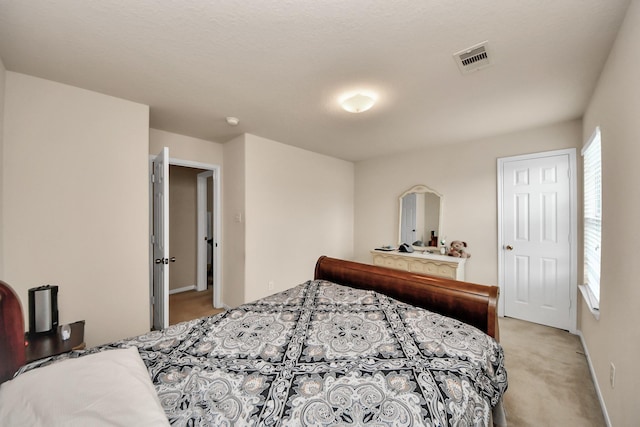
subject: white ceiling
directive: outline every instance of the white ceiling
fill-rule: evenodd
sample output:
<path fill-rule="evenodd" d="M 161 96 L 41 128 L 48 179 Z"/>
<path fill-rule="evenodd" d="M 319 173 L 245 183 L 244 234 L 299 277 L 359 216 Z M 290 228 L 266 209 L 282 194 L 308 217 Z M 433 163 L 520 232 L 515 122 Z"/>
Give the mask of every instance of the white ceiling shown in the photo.
<path fill-rule="evenodd" d="M 465 141 L 581 117 L 626 11 L 628 0 L 500 0 L 468 1 L 444 0 L 252 0 L 238 1 L 208 0 L 0 0 L 0 55 L 7 69 L 151 105 L 151 127 L 222 143 L 244 132 L 352 161 L 433 145 Z M 494 65 L 467 75 L 460 74 L 452 54 L 487 39 Z M 379 103 L 366 113 L 356 114 L 341 111 L 336 100 L 343 91 L 360 88 L 373 89 L 379 93 Z M 238 116 L 241 125 L 230 128 L 224 117 Z"/>

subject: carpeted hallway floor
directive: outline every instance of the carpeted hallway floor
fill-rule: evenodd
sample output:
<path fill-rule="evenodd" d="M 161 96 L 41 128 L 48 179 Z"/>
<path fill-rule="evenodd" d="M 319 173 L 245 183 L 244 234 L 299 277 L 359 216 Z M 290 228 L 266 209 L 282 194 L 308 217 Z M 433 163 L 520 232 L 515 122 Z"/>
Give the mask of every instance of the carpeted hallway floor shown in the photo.
<path fill-rule="evenodd" d="M 194 290 L 175 294 L 169 296 L 169 324 L 172 325 L 180 322 L 194 319 L 219 313 L 223 311 L 222 309 L 216 309 L 212 307 L 213 288 L 209 287 L 207 290 L 200 292 Z"/>
<path fill-rule="evenodd" d="M 605 422 L 591 377 L 585 355 L 579 337 L 568 332 L 511 318 L 499 318 L 500 340 L 505 351 L 505 355 L 509 386 L 504 398 L 504 403 L 508 425 L 512 427 L 530 426 L 595 427 L 605 426 Z"/>

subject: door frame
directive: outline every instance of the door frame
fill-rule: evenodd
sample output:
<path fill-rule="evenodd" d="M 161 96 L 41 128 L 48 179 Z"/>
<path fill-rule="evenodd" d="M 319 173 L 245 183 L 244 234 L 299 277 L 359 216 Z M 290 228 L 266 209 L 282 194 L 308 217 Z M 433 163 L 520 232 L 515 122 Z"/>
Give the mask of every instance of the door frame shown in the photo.
<path fill-rule="evenodd" d="M 213 176 L 212 194 L 213 200 L 213 219 L 212 230 L 214 237 L 213 245 L 214 249 L 213 254 L 215 267 L 213 281 L 213 299 L 212 303 L 215 308 L 219 308 L 223 307 L 221 296 L 222 265 L 221 260 L 221 207 L 220 203 L 221 173 L 221 166 L 193 161 L 169 157 L 169 165 L 181 166 L 199 169 L 205 171 Z M 149 228 L 149 255 L 150 311 L 150 324 L 153 328 L 153 242 L 151 238 L 153 234 L 153 183 L 149 180 L 150 191 L 149 210 L 150 221 Z M 204 245 L 204 257 L 200 253 L 203 245 L 198 244 L 197 265 L 197 274 L 202 270 L 206 272 L 206 245 Z M 149 177 L 153 171 L 153 165 L 154 155 L 149 155 Z M 206 194 L 204 193 L 205 201 L 201 206 L 198 202 L 198 213 L 200 216 L 200 209 L 204 207 L 206 219 Z M 202 235 L 200 227 L 202 223 L 198 219 L 198 235 Z M 198 192 L 198 200 L 200 201 L 200 192 Z M 204 259 L 204 265 L 199 264 Z M 206 192 L 206 180 L 205 182 L 205 192 Z M 206 225 L 204 229 L 206 233 Z"/>
<path fill-rule="evenodd" d="M 212 177 L 214 181 L 213 185 L 215 185 L 215 176 L 213 171 L 208 171 L 197 173 L 197 243 L 198 247 L 197 252 L 197 274 L 196 291 L 204 291 L 207 287 L 207 271 L 206 267 L 207 263 L 208 245 L 206 232 L 207 228 L 207 178 Z M 215 240 L 212 245 L 212 252 L 215 248 Z M 215 192 L 212 189 L 212 198 Z M 206 236 L 204 239 L 202 236 Z"/>
<path fill-rule="evenodd" d="M 210 176 L 212 180 L 211 196 L 212 198 L 212 220 L 211 229 L 213 238 L 212 245 L 212 250 L 213 258 L 212 262 L 214 291 L 213 294 L 213 304 L 215 308 L 221 308 L 222 304 L 220 300 L 220 285 L 221 281 L 219 239 L 221 227 L 220 208 L 220 183 L 219 168 L 215 169 L 210 169 L 197 175 L 197 213 L 198 217 L 197 234 L 198 232 L 197 290 L 201 291 L 207 289 L 207 264 L 208 244 L 207 240 L 201 237 L 206 235 L 208 218 L 207 203 L 207 181 Z"/>
<path fill-rule="evenodd" d="M 497 247 L 498 269 L 498 285 L 504 296 L 505 283 L 504 242 L 503 229 L 504 225 L 503 204 L 504 191 L 503 184 L 503 165 L 508 162 L 527 160 L 564 155 L 568 155 L 570 172 L 569 180 L 570 226 L 570 285 L 569 332 L 577 334 L 577 252 L 578 248 L 577 243 L 577 197 L 576 148 L 570 148 L 501 158 L 497 158 L 497 191 L 498 213 L 498 243 Z M 505 297 L 499 299 L 498 310 L 498 315 L 504 318 L 505 306 Z"/>

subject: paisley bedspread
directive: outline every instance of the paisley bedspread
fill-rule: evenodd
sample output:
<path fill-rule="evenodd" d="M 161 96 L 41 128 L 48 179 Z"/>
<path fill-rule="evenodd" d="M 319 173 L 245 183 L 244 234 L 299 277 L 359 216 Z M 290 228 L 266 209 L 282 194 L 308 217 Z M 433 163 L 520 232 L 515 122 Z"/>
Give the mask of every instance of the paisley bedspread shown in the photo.
<path fill-rule="evenodd" d="M 489 424 L 492 407 L 496 405 L 508 386 L 502 347 L 481 331 L 453 319 L 402 303 L 378 293 L 350 288 L 323 281 L 310 281 L 291 289 L 213 316 L 182 323 L 137 337 L 94 348 L 77 354 L 88 354 L 110 348 L 136 346 L 148 369 L 170 423 L 181 426 L 482 426 Z"/>

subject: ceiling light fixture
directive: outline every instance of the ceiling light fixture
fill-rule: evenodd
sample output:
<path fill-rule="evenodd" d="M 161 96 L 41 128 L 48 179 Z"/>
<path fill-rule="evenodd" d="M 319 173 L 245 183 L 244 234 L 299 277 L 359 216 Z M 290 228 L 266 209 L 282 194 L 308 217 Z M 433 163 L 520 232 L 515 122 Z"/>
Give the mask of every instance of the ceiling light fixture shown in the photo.
<path fill-rule="evenodd" d="M 375 103 L 376 99 L 375 95 L 368 93 L 359 92 L 353 93 L 347 95 L 342 99 L 340 101 L 342 108 L 347 111 L 353 113 L 360 113 L 369 110 Z"/>
<path fill-rule="evenodd" d="M 226 120 L 229 125 L 233 126 L 237 126 L 239 123 L 239 119 L 235 117 L 226 117 Z"/>

